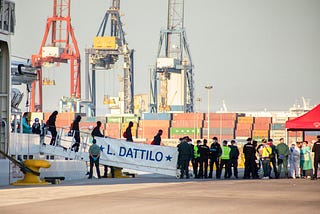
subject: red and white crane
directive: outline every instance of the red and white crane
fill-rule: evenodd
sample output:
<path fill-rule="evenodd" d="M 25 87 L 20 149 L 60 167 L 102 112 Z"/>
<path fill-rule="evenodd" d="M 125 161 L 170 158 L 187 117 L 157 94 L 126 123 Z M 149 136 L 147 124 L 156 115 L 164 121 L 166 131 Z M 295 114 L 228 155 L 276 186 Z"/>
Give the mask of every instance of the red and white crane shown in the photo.
<path fill-rule="evenodd" d="M 46 28 L 38 54 L 32 55 L 32 65 L 37 68 L 38 79 L 32 83 L 32 87 L 30 107 L 30 112 L 43 111 L 42 100 L 42 66 L 46 63 L 55 63 L 59 65 L 59 63 L 70 63 L 70 96 L 76 98 L 81 98 L 80 75 L 80 54 L 71 23 L 70 10 L 70 0 L 53 0 L 53 13 L 52 17 L 47 18 Z"/>

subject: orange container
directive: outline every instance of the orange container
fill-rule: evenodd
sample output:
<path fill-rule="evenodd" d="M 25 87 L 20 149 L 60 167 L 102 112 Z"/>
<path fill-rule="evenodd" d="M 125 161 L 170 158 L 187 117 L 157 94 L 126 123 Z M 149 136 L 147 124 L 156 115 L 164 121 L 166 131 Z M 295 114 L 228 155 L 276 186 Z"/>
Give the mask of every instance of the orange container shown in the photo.
<path fill-rule="evenodd" d="M 235 126 L 235 121 L 233 120 L 211 120 L 210 118 L 210 128 L 234 128 Z M 208 120 L 205 120 L 204 123 L 203 127 L 206 128 L 208 128 Z"/>
<path fill-rule="evenodd" d="M 202 127 L 203 125 L 203 120 L 172 120 L 171 123 L 171 127 L 185 128 Z"/>
<path fill-rule="evenodd" d="M 258 123 L 256 124 L 261 123 L 266 123 L 270 124 L 272 119 L 271 117 L 255 117 L 254 119 L 254 123 Z"/>
<path fill-rule="evenodd" d="M 236 120 L 237 117 L 237 113 L 209 113 L 210 115 L 210 120 Z M 205 120 L 208 120 L 208 115 L 206 112 L 205 116 Z"/>
<path fill-rule="evenodd" d="M 204 113 L 174 113 L 173 116 L 173 120 L 203 120 L 204 118 Z"/>
<path fill-rule="evenodd" d="M 237 129 L 241 130 L 245 129 L 252 130 L 252 124 L 250 123 L 237 123 L 236 128 Z"/>
<path fill-rule="evenodd" d="M 270 124 L 268 123 L 254 123 L 253 125 L 253 129 L 256 130 L 269 130 L 270 128 Z"/>
<path fill-rule="evenodd" d="M 139 123 L 139 127 L 153 127 L 157 126 L 162 127 L 168 127 L 166 128 L 170 127 L 170 120 L 140 120 Z"/>
<path fill-rule="evenodd" d="M 237 119 L 238 123 L 251 124 L 253 123 L 254 119 L 254 117 L 238 117 Z"/>

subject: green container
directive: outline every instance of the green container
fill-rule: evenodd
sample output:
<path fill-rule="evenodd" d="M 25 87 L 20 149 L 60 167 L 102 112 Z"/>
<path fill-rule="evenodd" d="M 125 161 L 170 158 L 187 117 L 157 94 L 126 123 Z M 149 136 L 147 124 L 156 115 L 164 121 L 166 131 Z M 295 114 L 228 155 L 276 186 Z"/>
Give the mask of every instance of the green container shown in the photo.
<path fill-rule="evenodd" d="M 199 128 L 170 128 L 170 135 L 187 135 L 196 134 L 200 134 L 201 129 Z"/>
<path fill-rule="evenodd" d="M 122 123 L 122 117 L 107 117 L 106 119 L 107 123 Z"/>
<path fill-rule="evenodd" d="M 133 116 L 135 117 L 123 117 L 123 122 L 125 123 L 129 123 L 131 121 L 135 123 L 138 123 L 139 121 L 139 117 L 137 116 Z"/>

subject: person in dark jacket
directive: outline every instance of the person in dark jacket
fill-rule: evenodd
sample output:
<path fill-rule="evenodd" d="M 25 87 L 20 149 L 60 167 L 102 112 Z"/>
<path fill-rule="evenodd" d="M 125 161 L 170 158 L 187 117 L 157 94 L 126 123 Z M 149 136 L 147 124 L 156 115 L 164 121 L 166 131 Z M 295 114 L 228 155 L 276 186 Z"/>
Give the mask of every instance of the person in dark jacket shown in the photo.
<path fill-rule="evenodd" d="M 194 178 L 200 178 L 199 174 L 200 162 L 200 156 L 199 149 L 201 144 L 201 140 L 197 140 L 196 143 L 196 145 L 190 144 L 191 147 L 193 152 L 193 156 L 191 161 L 193 169 Z"/>
<path fill-rule="evenodd" d="M 75 152 L 78 152 L 79 151 L 80 143 L 80 132 L 79 123 L 81 120 L 81 116 L 79 115 L 78 114 L 76 118 L 73 122 L 72 126 L 72 130 L 74 137 L 75 142 L 72 146 L 71 148 L 74 149 Z"/>
<path fill-rule="evenodd" d="M 213 166 L 215 163 L 216 169 L 216 178 L 219 171 L 219 157 L 221 156 L 222 152 L 222 150 L 220 144 L 218 143 L 218 139 L 217 137 L 213 137 L 213 142 L 210 147 L 210 153 L 209 157 L 210 161 L 209 166 L 210 171 L 209 172 L 209 178 L 212 178 L 213 170 Z"/>
<path fill-rule="evenodd" d="M 164 131 L 160 129 L 160 131 L 159 129 L 157 135 L 154 136 L 154 141 L 153 139 L 154 143 L 153 145 L 161 145 L 161 136 L 163 132 Z"/>
<path fill-rule="evenodd" d="M 54 111 L 49 117 L 50 118 L 46 121 L 46 125 L 48 128 L 48 132 L 49 130 L 51 134 L 51 138 L 50 145 L 53 145 L 54 147 L 56 140 L 57 134 L 55 122 L 56 122 L 56 118 L 58 114 L 58 111 Z"/>
<path fill-rule="evenodd" d="M 35 134 L 41 134 L 41 125 L 38 118 L 35 118 L 34 123 L 33 122 L 31 129 L 32 127 L 32 133 Z"/>
<path fill-rule="evenodd" d="M 230 149 L 231 147 L 230 156 L 230 165 L 231 169 L 233 166 L 233 170 L 235 178 L 238 178 L 238 164 L 239 150 L 236 144 L 236 141 L 235 140 L 231 140 L 231 144 Z M 231 177 L 231 174 L 230 175 Z"/>
<path fill-rule="evenodd" d="M 273 140 L 272 139 L 268 139 L 268 143 L 270 146 L 272 150 L 272 152 L 270 156 L 270 163 L 272 166 L 272 170 L 273 168 L 275 178 L 279 178 L 279 176 L 277 168 L 277 158 L 276 160 L 277 152 L 276 147 L 273 143 Z M 271 167 L 270 169 L 270 176 L 271 174 Z"/>
<path fill-rule="evenodd" d="M 317 180 L 318 166 L 319 168 L 318 164 L 320 164 L 320 135 L 318 135 L 317 138 L 317 142 L 315 142 L 312 148 L 312 152 L 314 153 L 314 172 L 313 179 Z"/>
<path fill-rule="evenodd" d="M 97 121 L 96 123 L 96 127 L 94 127 L 91 133 L 91 135 L 94 139 L 95 135 L 97 137 L 103 137 L 105 136 L 101 133 L 100 129 L 102 124 L 101 121 Z"/>
<path fill-rule="evenodd" d="M 126 135 L 125 134 L 126 141 L 133 142 L 132 132 L 131 129 L 133 127 L 133 123 L 134 122 L 130 121 L 127 128 L 126 129 L 125 133 Z"/>
<path fill-rule="evenodd" d="M 249 179 L 251 174 L 252 178 L 258 178 L 257 172 L 256 155 L 256 149 L 252 142 L 252 138 L 248 138 L 246 143 L 243 148 L 243 152 L 245 160 L 244 178 L 245 179 Z"/>
<path fill-rule="evenodd" d="M 102 125 L 101 121 L 97 121 L 95 126 L 91 133 L 91 135 L 95 140 L 95 137 L 106 137 L 101 133 L 100 129 Z M 106 178 L 108 177 L 108 167 L 109 167 L 108 165 L 104 165 L 104 175 L 101 177 Z M 115 177 L 114 172 L 114 168 L 115 167 L 111 166 L 110 165 L 111 175 L 113 179 Z"/>
<path fill-rule="evenodd" d="M 199 173 L 198 177 L 201 178 L 208 178 L 208 161 L 210 153 L 210 149 L 207 145 L 207 139 L 204 139 L 203 142 L 203 144 L 199 146 L 199 155 L 200 153 L 199 162 Z"/>
<path fill-rule="evenodd" d="M 178 148 L 179 156 L 178 160 L 178 164 L 180 167 L 181 174 L 180 176 L 181 180 L 185 175 L 188 180 L 189 176 L 189 162 L 192 158 L 193 157 L 193 153 L 192 148 L 188 142 L 192 140 L 188 137 L 185 137 L 181 139 L 181 143 L 177 146 Z"/>

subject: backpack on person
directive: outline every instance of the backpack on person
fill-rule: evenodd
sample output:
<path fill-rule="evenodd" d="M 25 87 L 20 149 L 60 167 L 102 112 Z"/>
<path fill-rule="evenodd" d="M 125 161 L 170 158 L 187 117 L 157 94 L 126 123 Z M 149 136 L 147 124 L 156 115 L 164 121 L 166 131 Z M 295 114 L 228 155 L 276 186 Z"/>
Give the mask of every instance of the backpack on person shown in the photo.
<path fill-rule="evenodd" d="M 127 138 L 127 134 L 126 131 L 122 133 L 124 134 L 122 136 L 125 138 Z"/>

